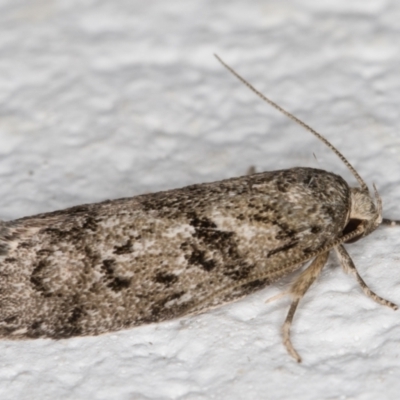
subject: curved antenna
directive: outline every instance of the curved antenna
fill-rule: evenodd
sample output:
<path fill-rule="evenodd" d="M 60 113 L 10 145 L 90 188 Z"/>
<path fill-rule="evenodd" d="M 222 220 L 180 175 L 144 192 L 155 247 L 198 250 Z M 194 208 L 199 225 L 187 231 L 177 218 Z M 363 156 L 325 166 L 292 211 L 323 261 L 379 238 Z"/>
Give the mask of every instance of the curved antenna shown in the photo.
<path fill-rule="evenodd" d="M 290 113 L 268 98 L 256 89 L 247 81 L 235 71 L 221 59 L 218 55 L 214 54 L 214 55 L 221 64 L 251 90 L 256 94 L 263 100 L 282 113 L 289 118 L 297 123 L 310 132 L 320 140 L 327 146 L 336 154 L 352 173 L 355 177 L 360 185 L 362 190 L 368 191 L 368 187 L 361 177 L 354 168 L 340 152 L 324 137 L 308 125 Z"/>

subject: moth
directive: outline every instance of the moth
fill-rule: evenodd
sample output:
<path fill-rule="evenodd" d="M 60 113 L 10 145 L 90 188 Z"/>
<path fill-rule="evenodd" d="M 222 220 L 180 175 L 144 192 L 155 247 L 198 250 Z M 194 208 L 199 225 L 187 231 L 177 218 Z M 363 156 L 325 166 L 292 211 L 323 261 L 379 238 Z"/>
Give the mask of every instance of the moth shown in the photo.
<path fill-rule="evenodd" d="M 296 270 L 303 269 L 288 291 L 292 300 L 283 328 L 283 341 L 290 355 L 301 361 L 290 340 L 290 328 L 298 303 L 324 267 L 331 249 L 335 251 L 344 270 L 355 276 L 366 295 L 381 304 L 397 309 L 396 305 L 372 292 L 360 276 L 344 245 L 358 240 L 371 233 L 381 224 L 400 226 L 400 222 L 382 218 L 382 203 L 375 186 L 373 197 L 369 192 L 367 185 L 340 152 L 321 135 L 263 95 L 216 56 L 223 65 L 262 99 L 305 128 L 328 146 L 351 171 L 359 183 L 359 187 L 351 188 L 341 176 L 323 170 L 303 167 L 254 174 L 210 183 L 197 184 L 178 189 L 92 204 L 88 204 L 0 223 L 0 339 L 50 338 L 57 339 L 88 335 L 96 335 L 202 312 L 235 300 L 261 289 Z"/>

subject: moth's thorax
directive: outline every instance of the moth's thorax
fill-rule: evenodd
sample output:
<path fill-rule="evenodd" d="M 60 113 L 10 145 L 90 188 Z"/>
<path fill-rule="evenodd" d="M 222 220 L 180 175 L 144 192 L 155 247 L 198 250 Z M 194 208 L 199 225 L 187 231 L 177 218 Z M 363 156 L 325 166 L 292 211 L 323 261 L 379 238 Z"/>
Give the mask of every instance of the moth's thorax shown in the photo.
<path fill-rule="evenodd" d="M 374 230 L 382 221 L 382 217 L 381 213 L 375 203 L 375 200 L 368 191 L 358 188 L 351 188 L 351 205 L 349 217 L 349 221 L 353 221 L 357 220 L 363 223 L 365 227 L 364 236 L 368 234 Z"/>

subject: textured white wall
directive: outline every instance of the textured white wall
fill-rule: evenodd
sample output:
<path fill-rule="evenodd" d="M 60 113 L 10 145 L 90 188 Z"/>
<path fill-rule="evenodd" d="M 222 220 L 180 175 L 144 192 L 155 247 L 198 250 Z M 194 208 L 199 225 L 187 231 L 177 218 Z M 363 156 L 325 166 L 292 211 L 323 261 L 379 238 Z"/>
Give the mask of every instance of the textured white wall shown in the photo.
<path fill-rule="evenodd" d="M 241 175 L 253 164 L 259 171 L 300 166 L 313 166 L 338 172 L 353 184 L 355 180 L 333 154 L 307 133 L 264 104 L 224 70 L 211 55 L 216 52 L 265 93 L 328 137 L 351 161 L 368 183 L 376 182 L 384 201 L 386 216 L 400 217 L 400 137 L 398 133 L 400 94 L 400 3 L 395 0 L 327 0 L 320 2 L 305 0 L 255 1 L 185 0 L 0 0 L 0 217 L 6 220 L 83 203 L 127 196 Z M 344 275 L 333 258 L 316 285 L 312 287 L 300 307 L 293 326 L 293 342 L 305 361 L 299 366 L 288 356 L 281 342 L 280 327 L 287 311 L 288 299 L 265 305 L 264 300 L 280 291 L 281 283 L 237 303 L 198 316 L 98 337 L 55 341 L 0 342 L 0 399 L 260 399 L 397 399 L 400 391 L 400 314 L 378 305 L 364 296 L 353 278 Z M 380 294 L 400 304 L 399 229 L 382 229 L 348 248 L 365 280 Z"/>

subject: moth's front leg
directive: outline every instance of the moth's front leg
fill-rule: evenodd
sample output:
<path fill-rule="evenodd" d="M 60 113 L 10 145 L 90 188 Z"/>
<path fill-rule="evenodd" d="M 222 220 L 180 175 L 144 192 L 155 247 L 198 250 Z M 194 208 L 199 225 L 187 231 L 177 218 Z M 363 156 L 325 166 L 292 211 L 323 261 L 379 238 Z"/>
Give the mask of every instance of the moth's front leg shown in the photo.
<path fill-rule="evenodd" d="M 343 269 L 347 273 L 351 274 L 355 276 L 364 293 L 378 303 L 392 308 L 392 309 L 397 310 L 399 306 L 379 296 L 372 291 L 367 285 L 361 277 L 358 272 L 350 256 L 346 250 L 343 245 L 338 245 L 340 246 L 335 247 L 336 253 Z"/>

